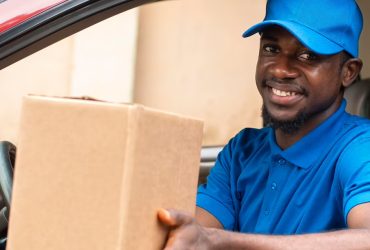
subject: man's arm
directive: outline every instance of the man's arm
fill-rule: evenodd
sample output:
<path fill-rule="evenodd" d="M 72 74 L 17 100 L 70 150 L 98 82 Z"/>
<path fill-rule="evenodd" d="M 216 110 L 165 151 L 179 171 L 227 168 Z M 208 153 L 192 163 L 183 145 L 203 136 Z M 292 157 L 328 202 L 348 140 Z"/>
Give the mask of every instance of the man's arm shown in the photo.
<path fill-rule="evenodd" d="M 161 210 L 159 213 L 159 219 L 166 225 L 170 226 L 171 229 L 165 250 L 200 249 L 205 250 L 210 249 L 224 249 L 279 250 L 287 250 L 291 249 L 310 250 L 314 249 L 327 250 L 363 250 L 370 250 L 370 203 L 365 203 L 355 207 L 349 212 L 348 219 L 348 225 L 350 229 L 330 232 L 310 234 L 282 236 L 268 235 L 247 234 L 231 232 L 220 229 L 223 226 L 218 222 L 216 218 L 203 209 L 197 208 L 196 219 L 190 216 L 175 210 Z"/>
<path fill-rule="evenodd" d="M 211 214 L 207 211 L 199 207 L 196 207 L 196 211 L 195 218 L 196 222 L 202 226 L 212 228 L 223 229 L 223 227 L 221 223 Z"/>

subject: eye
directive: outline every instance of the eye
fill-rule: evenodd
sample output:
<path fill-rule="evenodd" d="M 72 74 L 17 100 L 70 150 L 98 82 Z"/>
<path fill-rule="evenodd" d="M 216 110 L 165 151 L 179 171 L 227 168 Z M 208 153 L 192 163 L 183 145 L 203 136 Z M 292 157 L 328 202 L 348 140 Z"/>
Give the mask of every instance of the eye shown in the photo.
<path fill-rule="evenodd" d="M 279 52 L 279 48 L 275 45 L 268 44 L 264 45 L 263 46 L 263 52 L 270 54 L 278 53 Z"/>
<path fill-rule="evenodd" d="M 305 51 L 303 52 L 298 55 L 298 59 L 299 59 L 303 61 L 314 61 L 318 59 L 320 57 L 317 54 L 311 51 Z"/>

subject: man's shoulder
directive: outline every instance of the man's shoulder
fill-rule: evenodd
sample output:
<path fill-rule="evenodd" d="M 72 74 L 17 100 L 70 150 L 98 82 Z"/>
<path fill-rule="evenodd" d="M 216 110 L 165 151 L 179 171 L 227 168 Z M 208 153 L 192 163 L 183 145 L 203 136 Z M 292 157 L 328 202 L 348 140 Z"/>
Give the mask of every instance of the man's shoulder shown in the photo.
<path fill-rule="evenodd" d="M 218 157 L 218 162 L 231 162 L 234 157 L 238 158 L 240 157 L 247 158 L 252 155 L 254 155 L 257 151 L 264 154 L 268 154 L 270 146 L 270 141 L 272 137 L 273 131 L 269 126 L 264 128 L 245 128 L 240 131 L 234 137 L 230 139 L 229 143 L 223 148 Z M 236 165 L 232 167 L 237 167 Z"/>
<path fill-rule="evenodd" d="M 252 140 L 260 140 L 269 136 L 269 135 L 272 131 L 272 128 L 268 127 L 260 128 L 250 128 L 248 127 L 243 129 L 234 137 L 237 138 L 239 140 L 245 140 L 245 139 L 249 141 Z"/>
<path fill-rule="evenodd" d="M 353 115 L 348 115 L 348 116 L 343 125 L 342 133 L 339 133 L 338 137 L 335 144 L 337 148 L 341 148 L 342 156 L 348 154 L 350 155 L 350 158 L 362 156 L 366 150 L 366 157 L 369 157 L 370 149 L 370 121 L 369 119 Z"/>
<path fill-rule="evenodd" d="M 366 136 L 370 136 L 370 119 L 354 115 L 350 115 L 348 114 L 347 118 L 344 124 L 344 127 L 347 132 L 351 132 L 354 136 L 359 135 Z"/>
<path fill-rule="evenodd" d="M 238 133 L 230 140 L 229 145 L 233 148 L 243 148 L 254 145 L 254 146 L 258 146 L 262 144 L 268 143 L 271 137 L 271 133 L 273 133 L 273 132 L 272 128 L 268 127 L 264 127 L 266 128 L 245 128 L 243 129 Z"/>

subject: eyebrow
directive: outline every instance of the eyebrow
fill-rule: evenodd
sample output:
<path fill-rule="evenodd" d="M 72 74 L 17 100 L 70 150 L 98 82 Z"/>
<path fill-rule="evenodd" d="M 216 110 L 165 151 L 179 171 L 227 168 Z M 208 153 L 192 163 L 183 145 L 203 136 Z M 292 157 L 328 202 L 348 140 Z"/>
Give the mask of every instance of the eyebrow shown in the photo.
<path fill-rule="evenodd" d="M 279 42 L 279 38 L 273 35 L 267 34 L 262 33 L 261 36 L 261 40 L 266 40 L 278 43 Z M 318 55 L 318 53 L 317 53 L 305 46 L 300 42 L 297 39 L 298 45 L 301 49 L 306 49 Z"/>
<path fill-rule="evenodd" d="M 261 36 L 261 41 L 262 39 L 264 40 L 268 40 L 276 42 L 278 42 L 278 38 L 275 37 L 267 34 L 262 33 Z"/>

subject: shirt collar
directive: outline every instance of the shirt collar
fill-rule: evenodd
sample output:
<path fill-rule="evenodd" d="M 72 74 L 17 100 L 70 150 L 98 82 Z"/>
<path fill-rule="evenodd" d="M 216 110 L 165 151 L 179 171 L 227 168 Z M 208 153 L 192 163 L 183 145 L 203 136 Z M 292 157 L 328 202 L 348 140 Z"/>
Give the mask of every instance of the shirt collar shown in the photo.
<path fill-rule="evenodd" d="M 276 143 L 275 134 L 274 130 L 272 128 L 269 138 L 271 148 L 273 156 L 278 157 L 282 157 L 291 163 L 302 168 L 308 168 L 317 158 L 321 153 L 326 152 L 326 149 L 336 140 L 334 140 L 337 134 L 344 123 L 346 115 L 345 109 L 347 101 L 343 100 L 339 109 L 317 127 L 294 144 L 283 151 Z"/>

